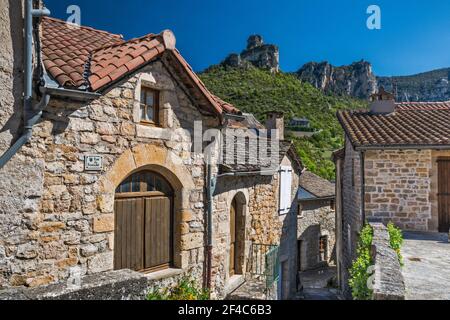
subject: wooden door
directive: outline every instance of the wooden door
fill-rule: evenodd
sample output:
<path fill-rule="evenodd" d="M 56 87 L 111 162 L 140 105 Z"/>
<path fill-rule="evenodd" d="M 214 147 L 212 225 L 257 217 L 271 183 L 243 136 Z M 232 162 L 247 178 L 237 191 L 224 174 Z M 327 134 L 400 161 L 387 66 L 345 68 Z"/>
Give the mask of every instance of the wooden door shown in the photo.
<path fill-rule="evenodd" d="M 172 238 L 173 230 L 173 190 L 165 179 L 158 174 L 148 171 L 140 171 L 128 177 L 116 188 L 115 205 L 115 232 L 114 269 L 130 269 L 140 271 L 152 271 L 167 268 L 171 266 L 173 254 L 173 242 Z"/>
<path fill-rule="evenodd" d="M 127 198 L 123 199 L 115 199 L 115 238 L 114 261 L 114 269 L 123 269 L 142 270 L 144 267 L 144 244 L 143 240 L 144 228 L 144 213 L 143 198 Z"/>
<path fill-rule="evenodd" d="M 439 231 L 442 232 L 448 233 L 450 228 L 450 159 L 446 158 L 447 159 L 438 159 L 438 201 L 439 223 Z"/>
<path fill-rule="evenodd" d="M 171 250 L 172 246 L 171 231 L 171 200 L 166 197 L 159 197 L 155 198 L 145 198 L 145 226 L 144 249 L 144 269 L 161 269 L 169 267 L 172 255 Z"/>
<path fill-rule="evenodd" d="M 230 213 L 230 247 L 229 268 L 229 275 L 232 276 L 235 274 L 236 257 L 236 200 L 234 199 L 231 206 Z"/>

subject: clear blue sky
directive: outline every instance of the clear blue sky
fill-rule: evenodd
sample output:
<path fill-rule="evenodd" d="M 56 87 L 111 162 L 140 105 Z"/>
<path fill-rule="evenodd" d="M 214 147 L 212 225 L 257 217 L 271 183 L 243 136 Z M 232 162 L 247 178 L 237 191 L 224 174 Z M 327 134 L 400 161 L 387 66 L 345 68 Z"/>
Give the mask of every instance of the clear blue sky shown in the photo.
<path fill-rule="evenodd" d="M 46 5 L 52 12 L 52 16 L 65 19 L 67 7 L 72 4 L 79 5 L 82 13 L 81 24 L 121 34 L 127 39 L 166 29 L 173 30 L 177 38 L 177 47 L 197 72 L 222 61 L 228 53 L 241 51 L 245 46 L 248 35 L 257 33 L 262 35 L 267 43 L 277 44 L 280 48 L 280 63 L 283 71 L 295 71 L 306 62 L 327 60 L 336 65 L 342 65 L 363 59 L 371 62 L 377 75 L 407 75 L 443 67 L 450 67 L 450 0 L 242 0 L 129 0 L 125 1 L 105 0 L 45 0 Z M 366 8 L 372 4 L 380 5 L 382 17 L 382 30 L 369 30 L 366 26 Z"/>

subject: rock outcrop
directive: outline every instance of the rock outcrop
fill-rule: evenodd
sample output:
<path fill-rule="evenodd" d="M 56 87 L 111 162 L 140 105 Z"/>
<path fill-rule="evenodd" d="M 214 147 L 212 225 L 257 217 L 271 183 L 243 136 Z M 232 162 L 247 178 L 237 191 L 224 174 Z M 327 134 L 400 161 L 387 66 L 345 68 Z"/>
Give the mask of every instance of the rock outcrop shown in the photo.
<path fill-rule="evenodd" d="M 385 87 L 388 91 L 396 93 L 396 101 L 445 101 L 450 100 L 450 68 L 446 68 L 409 76 L 393 77 L 377 77 L 379 86 Z"/>
<path fill-rule="evenodd" d="M 310 83 L 317 88 L 322 90 L 327 93 L 339 95 L 349 95 L 357 98 L 368 99 L 370 95 L 376 92 L 378 87 L 376 78 L 372 71 L 372 67 L 370 63 L 362 60 L 347 66 L 336 67 L 327 62 L 323 62 L 319 63 L 315 62 L 311 62 L 304 65 L 296 74 L 300 80 Z"/>
<path fill-rule="evenodd" d="M 239 54 L 233 53 L 228 56 L 221 64 L 224 65 L 234 67 L 247 67 L 251 65 L 256 67 L 270 70 L 272 72 L 279 72 L 279 50 L 276 45 L 268 44 L 264 44 L 263 38 L 259 35 L 253 35 L 248 38 L 247 43 L 247 48 Z"/>

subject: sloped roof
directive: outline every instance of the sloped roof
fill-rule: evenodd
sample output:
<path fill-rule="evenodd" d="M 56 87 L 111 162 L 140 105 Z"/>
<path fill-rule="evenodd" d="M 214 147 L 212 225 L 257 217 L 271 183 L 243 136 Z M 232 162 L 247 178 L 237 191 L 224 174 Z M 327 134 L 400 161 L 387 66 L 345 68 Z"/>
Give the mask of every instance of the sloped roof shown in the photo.
<path fill-rule="evenodd" d="M 441 147 L 450 145 L 450 107 L 448 102 L 437 103 L 432 101 L 431 103 L 402 103 L 396 104 L 395 112 L 388 114 L 374 114 L 366 110 L 354 111 L 338 111 L 337 116 L 348 137 L 349 137 L 354 147 L 359 148 L 365 148 L 370 147 L 374 148 L 393 147 L 411 148 L 420 146 Z"/>
<path fill-rule="evenodd" d="M 396 109 L 399 110 L 450 110 L 450 101 L 446 101 L 444 102 L 406 102 L 396 103 Z"/>
<path fill-rule="evenodd" d="M 302 190 L 307 191 L 297 195 L 300 197 L 301 195 L 312 194 L 316 198 L 330 198 L 335 196 L 335 185 L 329 181 L 309 171 L 306 171 L 301 174 L 299 181 L 299 184 Z M 300 200 L 305 200 L 304 198 Z"/>
<path fill-rule="evenodd" d="M 68 24 L 64 21 L 52 18 L 44 17 L 42 21 L 42 48 L 43 62 L 47 71 L 61 87 L 86 91 L 100 91 L 112 85 L 117 81 L 142 67 L 154 59 L 159 57 L 167 51 L 173 63 L 177 65 L 177 70 L 183 73 L 182 77 L 186 82 L 186 87 L 196 91 L 194 95 L 202 99 L 211 106 L 213 111 L 219 114 L 226 113 L 241 114 L 238 109 L 217 97 L 210 92 L 175 47 L 175 39 L 172 33 L 166 30 L 160 34 L 149 34 L 142 37 L 126 41 L 121 36 L 83 26 L 79 27 Z"/>

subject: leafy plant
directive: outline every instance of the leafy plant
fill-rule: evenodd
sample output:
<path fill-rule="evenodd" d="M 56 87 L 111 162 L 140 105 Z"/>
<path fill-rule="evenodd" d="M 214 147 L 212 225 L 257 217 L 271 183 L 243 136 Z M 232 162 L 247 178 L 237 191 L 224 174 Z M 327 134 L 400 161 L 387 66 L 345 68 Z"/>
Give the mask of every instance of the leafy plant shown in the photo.
<path fill-rule="evenodd" d="M 372 290 L 368 288 L 367 282 L 370 276 L 368 272 L 368 268 L 373 264 L 371 253 L 371 248 L 373 237 L 373 230 L 370 225 L 366 224 L 361 232 L 357 252 L 357 257 L 349 271 L 350 273 L 349 285 L 352 290 L 352 295 L 355 300 L 370 300 L 372 296 Z"/>
<path fill-rule="evenodd" d="M 219 66 L 213 66 L 200 74 L 201 79 L 212 92 L 228 102 L 232 103 L 243 112 L 253 113 L 264 124 L 265 117 L 264 113 L 275 109 L 284 112 L 287 124 L 293 117 L 305 117 L 310 121 L 310 125 L 318 131 L 313 137 L 296 137 L 287 133 L 286 139 L 293 140 L 297 151 L 304 165 L 311 171 L 329 180 L 335 179 L 335 167 L 329 152 L 339 149 L 343 144 L 343 131 L 335 115 L 338 110 L 347 109 L 362 109 L 367 107 L 367 102 L 343 96 L 334 96 L 325 94 L 308 83 L 300 81 L 294 74 L 280 72 L 276 74 L 272 74 L 268 71 L 251 66 L 247 68 L 235 68 Z"/>
<path fill-rule="evenodd" d="M 401 247 L 403 243 L 403 236 L 402 231 L 391 222 L 387 225 L 388 232 L 390 237 L 390 245 L 392 249 L 396 251 L 400 263 L 403 267 L 403 258 L 401 254 Z"/>
<path fill-rule="evenodd" d="M 182 277 L 175 286 L 171 288 L 159 289 L 154 289 L 147 294 L 147 300 L 209 300 L 209 294 L 208 290 L 200 288 L 197 284 L 195 280 L 188 277 Z"/>

